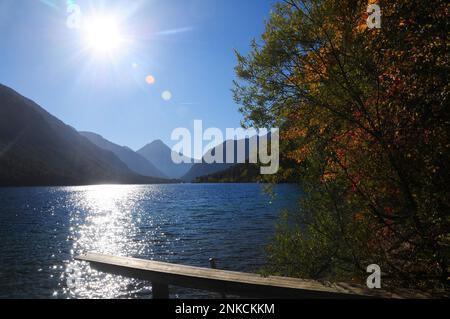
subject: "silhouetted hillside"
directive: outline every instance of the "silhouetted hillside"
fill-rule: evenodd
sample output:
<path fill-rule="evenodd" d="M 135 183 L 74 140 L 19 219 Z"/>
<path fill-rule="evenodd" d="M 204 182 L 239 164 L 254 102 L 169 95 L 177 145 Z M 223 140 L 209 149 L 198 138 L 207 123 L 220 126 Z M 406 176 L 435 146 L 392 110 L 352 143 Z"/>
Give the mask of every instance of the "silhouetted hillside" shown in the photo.
<path fill-rule="evenodd" d="M 240 148 L 245 147 L 245 152 L 243 155 L 244 162 L 248 160 L 250 152 L 249 147 L 250 143 L 249 139 L 243 139 L 241 140 L 230 140 L 223 143 L 213 148 L 206 153 L 202 160 L 202 163 L 198 163 L 194 164 L 192 168 L 181 178 L 183 181 L 192 182 L 196 180 L 197 178 L 214 174 L 218 172 L 224 171 L 237 164 L 238 164 L 237 149 Z M 223 155 L 222 158 L 222 163 L 208 163 L 204 158 L 208 156 L 212 157 L 217 155 L 220 150 Z M 227 145 L 234 147 L 234 154 L 233 161 L 229 163 L 226 163 L 227 153 Z M 259 137 L 255 136 L 250 139 L 257 139 Z"/>
<path fill-rule="evenodd" d="M 236 164 L 223 171 L 218 172 L 210 175 L 205 176 L 197 177 L 195 181 L 197 183 L 251 183 L 260 182 L 262 179 L 260 173 L 260 169 L 259 165 L 255 164 Z"/>
<path fill-rule="evenodd" d="M 99 147 L 106 150 L 113 152 L 122 162 L 126 164 L 129 169 L 138 174 L 145 176 L 161 178 L 169 178 L 164 174 L 144 157 L 125 146 L 120 146 L 111 142 L 107 140 L 101 136 L 95 133 L 89 132 L 80 132 L 80 134 L 86 137 L 93 143 Z"/>
<path fill-rule="evenodd" d="M 77 185 L 111 183 L 134 183 L 138 184 L 164 182 L 164 180 L 144 177 L 130 171 L 113 153 L 97 147 L 75 130 L 47 112 L 35 103 L 19 94 L 6 86 L 0 85 L 0 186 L 68 185 Z"/>

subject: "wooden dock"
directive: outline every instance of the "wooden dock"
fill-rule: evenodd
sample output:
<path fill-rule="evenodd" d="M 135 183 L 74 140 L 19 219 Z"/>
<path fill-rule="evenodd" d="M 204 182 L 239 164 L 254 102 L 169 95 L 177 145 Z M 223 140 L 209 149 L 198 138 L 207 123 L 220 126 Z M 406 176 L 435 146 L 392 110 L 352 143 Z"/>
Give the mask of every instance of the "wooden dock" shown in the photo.
<path fill-rule="evenodd" d="M 160 299 L 169 298 L 169 285 L 198 289 L 250 298 L 298 298 L 302 299 L 309 298 L 332 298 L 336 299 L 349 298 L 428 298 L 425 294 L 405 290 L 398 293 L 390 293 L 380 290 L 371 290 L 358 285 L 343 284 L 326 284 L 316 281 L 274 276 L 265 277 L 255 274 L 230 271 L 172 264 L 133 258 L 105 255 L 94 253 L 87 254 L 74 258 L 80 261 L 89 262 L 94 269 L 109 273 L 148 281 L 152 283 L 153 298 Z"/>

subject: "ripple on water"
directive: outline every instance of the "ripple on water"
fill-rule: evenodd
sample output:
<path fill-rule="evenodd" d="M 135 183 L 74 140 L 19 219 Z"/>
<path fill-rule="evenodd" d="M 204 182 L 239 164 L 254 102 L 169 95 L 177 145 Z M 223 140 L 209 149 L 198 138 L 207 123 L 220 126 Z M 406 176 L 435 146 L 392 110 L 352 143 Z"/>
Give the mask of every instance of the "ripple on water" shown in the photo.
<path fill-rule="evenodd" d="M 220 268 L 241 271 L 255 271 L 264 264 L 264 249 L 274 231 L 276 219 L 281 209 L 295 207 L 299 192 L 294 185 L 280 185 L 275 187 L 276 199 L 265 193 L 261 185 L 255 184 L 191 185 L 173 185 L 121 186 L 114 185 L 100 186 L 40 188 L 0 188 L 0 241 L 0 297 L 35 298 L 148 298 L 151 294 L 151 285 L 147 282 L 100 273 L 90 268 L 88 264 L 74 261 L 76 255 L 90 251 L 109 254 L 209 267 L 209 257 L 216 257 Z M 215 296 L 205 292 L 177 288 L 172 291 L 174 297 L 202 297 Z M 73 277 L 77 280 L 67 280 Z"/>

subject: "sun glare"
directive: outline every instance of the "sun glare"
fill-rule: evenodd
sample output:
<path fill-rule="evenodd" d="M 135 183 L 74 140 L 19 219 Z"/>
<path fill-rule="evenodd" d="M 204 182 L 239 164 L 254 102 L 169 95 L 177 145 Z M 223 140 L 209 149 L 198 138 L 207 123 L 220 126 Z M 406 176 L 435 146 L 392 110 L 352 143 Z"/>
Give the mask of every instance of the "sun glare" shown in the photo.
<path fill-rule="evenodd" d="M 117 20 L 112 17 L 96 17 L 87 21 L 85 25 L 85 32 L 86 40 L 88 47 L 97 53 L 111 53 L 119 48 L 124 41 L 124 39 L 121 33 L 120 26 Z"/>

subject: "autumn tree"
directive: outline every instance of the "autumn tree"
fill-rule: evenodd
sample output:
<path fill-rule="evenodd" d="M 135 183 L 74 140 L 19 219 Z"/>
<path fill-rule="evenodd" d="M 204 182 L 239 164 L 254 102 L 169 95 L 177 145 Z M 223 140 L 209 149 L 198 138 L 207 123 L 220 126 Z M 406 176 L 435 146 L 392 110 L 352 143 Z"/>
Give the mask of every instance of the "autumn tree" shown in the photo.
<path fill-rule="evenodd" d="M 448 284 L 450 251 L 449 158 L 450 144 L 448 135 L 450 131 L 449 92 L 449 3 L 439 0 L 426 1 L 286 0 L 276 5 L 261 40 L 252 42 L 252 51 L 246 56 L 237 53 L 238 63 L 234 94 L 244 116 L 243 126 L 278 126 L 281 131 L 281 154 L 287 162 L 297 163 L 285 167 L 280 176 L 295 175 L 304 191 L 298 211 L 289 213 L 280 223 L 275 240 L 269 248 L 270 270 L 275 273 L 291 276 L 362 281 L 366 276 L 366 267 L 370 264 L 379 264 L 385 274 L 385 283 L 393 285 L 428 287 Z M 376 3 L 382 8 L 381 28 L 367 28 L 367 6 Z"/>

